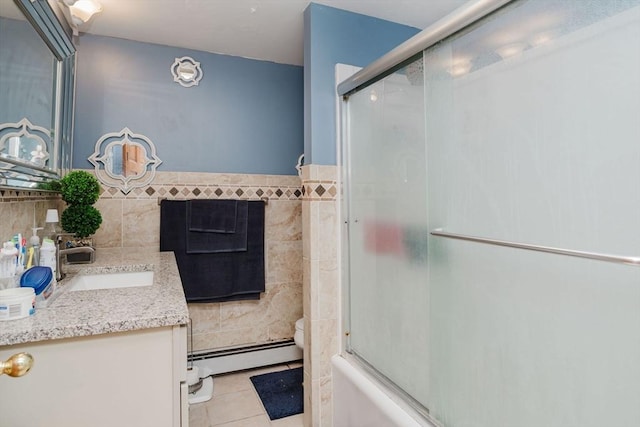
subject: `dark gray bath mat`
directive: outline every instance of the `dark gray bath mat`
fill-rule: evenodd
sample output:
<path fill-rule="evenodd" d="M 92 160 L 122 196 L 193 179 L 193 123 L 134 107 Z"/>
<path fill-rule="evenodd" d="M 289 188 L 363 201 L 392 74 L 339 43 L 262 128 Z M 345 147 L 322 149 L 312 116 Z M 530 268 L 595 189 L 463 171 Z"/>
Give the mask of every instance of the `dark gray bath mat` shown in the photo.
<path fill-rule="evenodd" d="M 303 376 L 303 367 L 276 372 L 253 376 L 250 378 L 271 420 L 275 420 L 304 412 L 303 411 L 303 390 L 302 386 Z"/>

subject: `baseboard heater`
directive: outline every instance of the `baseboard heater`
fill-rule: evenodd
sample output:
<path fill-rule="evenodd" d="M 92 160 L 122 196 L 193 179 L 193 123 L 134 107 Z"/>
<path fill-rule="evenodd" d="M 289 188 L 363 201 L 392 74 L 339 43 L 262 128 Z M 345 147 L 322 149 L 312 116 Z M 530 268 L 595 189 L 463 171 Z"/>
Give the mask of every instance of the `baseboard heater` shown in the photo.
<path fill-rule="evenodd" d="M 228 349 L 197 352 L 188 355 L 188 361 L 199 367 L 201 376 L 206 375 L 214 375 L 279 364 L 302 360 L 303 357 L 302 350 L 296 346 L 293 340 L 288 340 L 277 342 L 232 348 Z"/>

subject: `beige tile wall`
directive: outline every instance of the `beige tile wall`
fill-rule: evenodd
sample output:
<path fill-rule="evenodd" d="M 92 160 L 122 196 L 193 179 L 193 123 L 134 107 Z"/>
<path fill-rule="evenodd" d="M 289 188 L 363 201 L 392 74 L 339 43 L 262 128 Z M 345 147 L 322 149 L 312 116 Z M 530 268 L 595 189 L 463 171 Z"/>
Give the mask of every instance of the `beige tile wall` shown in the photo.
<path fill-rule="evenodd" d="M 0 188 L 0 240 L 5 241 L 10 240 L 14 234 L 21 233 L 28 238 L 32 233 L 31 228 L 35 225 L 39 227 L 44 226 L 45 217 L 47 209 L 56 208 L 60 208 L 63 204 L 58 195 L 53 193 L 9 190 Z"/>
<path fill-rule="evenodd" d="M 146 187 L 132 190 L 129 194 L 124 194 L 117 189 L 103 186 L 103 192 L 95 205 L 103 215 L 103 222 L 93 239 L 97 247 L 120 247 L 124 249 L 140 247 L 159 247 L 159 198 L 182 199 L 198 198 L 269 199 L 265 212 L 266 291 L 259 301 L 236 302 L 189 305 L 193 326 L 194 350 L 216 349 L 293 338 L 295 321 L 302 316 L 302 197 L 301 179 L 295 176 L 158 172 L 154 181 Z M 0 238 L 9 239 L 18 231 L 29 237 L 32 224 L 43 225 L 47 208 L 58 208 L 61 213 L 65 205 L 58 196 L 50 193 L 7 190 L 0 189 Z"/>
<path fill-rule="evenodd" d="M 339 352 L 339 322 L 338 303 L 339 281 L 339 254 L 338 249 L 339 235 L 338 188 L 337 181 L 339 169 L 335 166 L 308 165 L 302 168 L 303 199 L 302 204 L 303 240 L 303 298 L 305 325 L 304 370 L 304 398 L 305 405 L 304 422 L 305 426 L 315 426 L 328 427 L 332 426 L 332 387 L 330 358 Z"/>
<path fill-rule="evenodd" d="M 238 346 L 293 338 L 295 321 L 302 316 L 302 221 L 301 182 L 298 176 L 166 172 L 158 172 L 153 182 L 144 188 L 137 188 L 126 194 L 115 188 L 103 186 L 101 196 L 95 205 L 103 217 L 103 223 L 93 238 L 95 246 L 126 249 L 140 247 L 159 247 L 159 198 L 179 199 L 206 198 L 258 199 L 268 198 L 265 214 L 266 291 L 259 301 L 250 301 L 206 304 L 189 304 L 193 325 L 193 347 L 194 351 Z M 57 208 L 61 214 L 65 206 L 58 194 L 0 189 L 0 239 L 9 240 L 16 232 L 30 237 L 32 225 L 43 226 L 47 208 Z"/>
<path fill-rule="evenodd" d="M 121 247 L 125 250 L 138 247 L 159 247 L 159 235 L 160 215 L 158 200 L 162 198 L 175 199 L 203 199 L 207 198 L 230 199 L 269 199 L 265 212 L 265 255 L 266 291 L 259 301 L 189 304 L 193 330 L 193 351 L 217 349 L 293 338 L 295 321 L 302 316 L 302 203 L 300 198 L 302 194 L 300 178 L 296 176 L 168 172 L 158 172 L 153 182 L 144 188 L 137 188 L 126 194 L 115 188 L 105 187 L 96 205 L 103 215 L 103 222 L 93 239 L 97 247 Z"/>

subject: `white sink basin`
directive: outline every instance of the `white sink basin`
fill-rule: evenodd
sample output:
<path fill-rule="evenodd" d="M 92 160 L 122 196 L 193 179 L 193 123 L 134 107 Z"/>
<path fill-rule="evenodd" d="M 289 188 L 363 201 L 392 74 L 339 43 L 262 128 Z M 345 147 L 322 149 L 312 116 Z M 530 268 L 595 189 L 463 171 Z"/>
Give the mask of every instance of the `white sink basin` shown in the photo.
<path fill-rule="evenodd" d="M 68 285 L 68 290 L 72 291 L 89 290 L 148 286 L 153 283 L 153 271 L 142 271 L 138 272 L 125 272 L 97 274 L 81 274 L 71 279 Z"/>

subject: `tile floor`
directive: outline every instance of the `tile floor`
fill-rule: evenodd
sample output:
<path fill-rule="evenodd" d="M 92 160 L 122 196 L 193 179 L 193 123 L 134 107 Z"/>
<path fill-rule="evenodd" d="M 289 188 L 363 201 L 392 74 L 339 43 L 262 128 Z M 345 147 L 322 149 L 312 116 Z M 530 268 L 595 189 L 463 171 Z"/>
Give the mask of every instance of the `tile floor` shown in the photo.
<path fill-rule="evenodd" d="M 272 421 L 269 418 L 249 378 L 253 376 L 302 366 L 302 363 L 297 362 L 288 364 L 278 365 L 222 375 L 214 377 L 214 390 L 212 399 L 206 402 L 190 405 L 189 412 L 190 427 L 303 427 L 303 415 L 300 414 Z"/>

